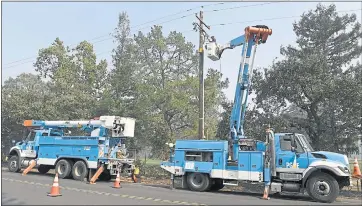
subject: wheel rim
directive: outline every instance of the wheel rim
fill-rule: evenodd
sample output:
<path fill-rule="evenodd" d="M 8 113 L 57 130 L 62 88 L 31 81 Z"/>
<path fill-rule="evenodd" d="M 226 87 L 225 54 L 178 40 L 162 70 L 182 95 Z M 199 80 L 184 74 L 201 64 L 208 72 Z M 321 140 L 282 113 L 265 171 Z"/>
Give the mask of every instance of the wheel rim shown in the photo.
<path fill-rule="evenodd" d="M 10 168 L 12 169 L 16 169 L 17 167 L 17 161 L 15 160 L 13 161 L 11 161 L 10 164 Z"/>
<path fill-rule="evenodd" d="M 63 174 L 66 169 L 66 168 L 65 164 L 60 164 L 58 168 L 58 172 L 59 174 Z"/>
<path fill-rule="evenodd" d="M 330 191 L 331 191 L 331 187 L 330 186 L 327 182 L 320 180 L 321 181 L 317 181 L 314 185 L 314 188 L 316 192 L 320 195 L 325 196 L 329 195 Z"/>
<path fill-rule="evenodd" d="M 197 187 L 201 187 L 203 182 L 203 179 L 201 174 L 194 174 L 192 178 L 192 181 L 191 181 L 193 185 Z"/>
<path fill-rule="evenodd" d="M 83 175 L 84 169 L 83 171 L 83 167 L 81 167 L 77 166 L 74 171 L 76 176 L 81 176 L 82 173 Z"/>

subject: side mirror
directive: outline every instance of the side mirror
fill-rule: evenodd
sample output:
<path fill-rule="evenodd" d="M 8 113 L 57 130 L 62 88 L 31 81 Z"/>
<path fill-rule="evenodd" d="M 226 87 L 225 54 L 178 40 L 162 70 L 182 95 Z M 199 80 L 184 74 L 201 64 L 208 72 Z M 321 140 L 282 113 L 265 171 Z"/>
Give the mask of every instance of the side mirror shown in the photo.
<path fill-rule="evenodd" d="M 292 152 L 296 152 L 296 148 L 292 146 L 291 149 Z"/>
<path fill-rule="evenodd" d="M 295 136 L 292 136 L 291 139 L 291 151 L 294 152 L 296 151 L 297 147 L 296 140 Z"/>

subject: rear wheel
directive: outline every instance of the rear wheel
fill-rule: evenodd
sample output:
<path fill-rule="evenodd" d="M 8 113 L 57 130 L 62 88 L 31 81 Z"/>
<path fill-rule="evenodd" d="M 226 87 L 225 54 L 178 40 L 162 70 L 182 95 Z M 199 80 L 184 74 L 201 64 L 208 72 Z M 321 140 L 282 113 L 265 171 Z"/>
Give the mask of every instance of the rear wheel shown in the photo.
<path fill-rule="evenodd" d="M 63 178 L 62 179 L 69 177 L 69 174 L 70 176 L 72 170 L 72 166 L 71 162 L 65 159 L 63 159 L 58 161 L 55 167 L 55 172 L 58 173 L 59 178 Z"/>
<path fill-rule="evenodd" d="M 83 160 L 82 162 L 81 160 L 79 161 L 78 161 L 73 165 L 72 170 L 72 175 L 73 179 L 82 181 L 83 180 L 87 177 L 88 173 L 88 169 L 86 165 Z"/>
<path fill-rule="evenodd" d="M 19 162 L 19 157 L 16 155 L 12 156 L 11 156 L 8 162 L 8 168 L 10 172 L 19 172 L 21 169 Z"/>
<path fill-rule="evenodd" d="M 315 174 L 308 180 L 307 184 L 307 188 L 306 188 L 308 193 L 314 200 L 325 203 L 331 203 L 335 201 L 340 191 L 338 183 L 335 178 L 334 178 L 330 175 L 326 173 L 319 172 Z"/>
<path fill-rule="evenodd" d="M 42 174 L 46 174 L 50 169 L 51 168 L 47 165 L 40 165 L 38 168 L 38 172 Z"/>
<path fill-rule="evenodd" d="M 207 174 L 199 173 L 189 173 L 187 176 L 187 183 L 189 188 L 193 191 L 197 191 L 201 192 L 205 191 L 210 188 L 211 184 L 211 182 L 209 177 Z"/>

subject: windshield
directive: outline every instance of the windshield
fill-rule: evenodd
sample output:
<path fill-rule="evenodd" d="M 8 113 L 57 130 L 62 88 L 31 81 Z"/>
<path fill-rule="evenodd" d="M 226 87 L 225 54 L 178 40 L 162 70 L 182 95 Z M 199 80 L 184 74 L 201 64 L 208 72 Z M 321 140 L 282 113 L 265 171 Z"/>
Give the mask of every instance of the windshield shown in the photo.
<path fill-rule="evenodd" d="M 312 147 L 307 139 L 304 135 L 299 134 L 296 136 L 298 136 L 301 142 L 308 152 L 312 152 L 314 151 L 313 147 Z"/>
<path fill-rule="evenodd" d="M 23 141 L 34 141 L 36 134 L 36 132 L 32 130 L 28 130 L 28 131 L 27 135 L 23 138 Z"/>

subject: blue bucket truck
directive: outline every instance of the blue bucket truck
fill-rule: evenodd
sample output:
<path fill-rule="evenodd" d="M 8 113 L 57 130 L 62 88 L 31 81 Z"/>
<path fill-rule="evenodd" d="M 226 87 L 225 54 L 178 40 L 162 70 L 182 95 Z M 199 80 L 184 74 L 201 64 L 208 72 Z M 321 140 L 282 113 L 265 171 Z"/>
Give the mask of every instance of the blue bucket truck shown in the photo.
<path fill-rule="evenodd" d="M 305 136 L 297 133 L 274 133 L 272 129 L 267 128 L 265 141 L 259 141 L 245 136 L 243 128 L 250 86 L 252 70 L 257 46 L 266 42 L 268 37 L 273 31 L 263 24 L 245 28 L 245 34 L 232 40 L 225 46 L 217 45 L 215 38 L 206 45 L 208 57 L 214 61 L 219 60 L 224 50 L 233 48 L 242 45 L 242 60 L 240 65 L 233 107 L 230 119 L 230 135 L 228 141 L 201 140 L 176 140 L 175 144 L 170 143 L 170 160 L 161 163 L 161 168 L 171 173 L 172 178 L 176 177 L 181 179 L 183 188 L 201 192 L 206 191 L 220 190 L 226 185 L 237 186 L 241 183 L 263 184 L 264 188 L 264 199 L 268 199 L 269 192 L 279 193 L 284 192 L 304 193 L 305 190 L 314 200 L 321 202 L 334 202 L 342 188 L 350 185 L 350 175 L 348 157 L 337 153 L 314 150 Z M 249 60 L 251 56 L 251 62 L 249 70 Z"/>

